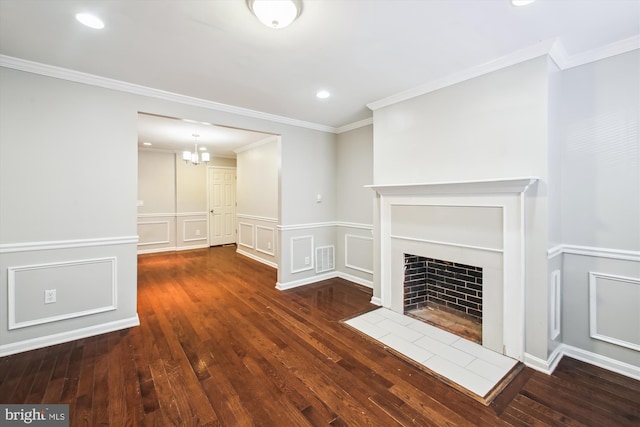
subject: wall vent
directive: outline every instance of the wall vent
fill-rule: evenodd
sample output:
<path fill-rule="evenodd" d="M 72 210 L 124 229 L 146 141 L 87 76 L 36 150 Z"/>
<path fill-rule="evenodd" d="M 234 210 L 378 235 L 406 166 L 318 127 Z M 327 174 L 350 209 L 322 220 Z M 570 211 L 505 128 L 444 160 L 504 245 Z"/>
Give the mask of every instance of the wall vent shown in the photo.
<path fill-rule="evenodd" d="M 330 271 L 335 269 L 335 251 L 334 246 L 326 246 L 322 247 L 316 247 L 316 273 L 320 273 Z"/>

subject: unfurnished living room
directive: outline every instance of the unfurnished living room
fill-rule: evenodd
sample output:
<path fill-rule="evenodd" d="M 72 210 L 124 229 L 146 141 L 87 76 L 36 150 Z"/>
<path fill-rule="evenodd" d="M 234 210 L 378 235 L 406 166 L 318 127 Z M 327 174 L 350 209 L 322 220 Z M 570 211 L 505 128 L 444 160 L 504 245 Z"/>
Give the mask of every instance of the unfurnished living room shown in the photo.
<path fill-rule="evenodd" d="M 640 0 L 0 0 L 0 425 L 119 426 L 365 426 L 640 426 Z"/>

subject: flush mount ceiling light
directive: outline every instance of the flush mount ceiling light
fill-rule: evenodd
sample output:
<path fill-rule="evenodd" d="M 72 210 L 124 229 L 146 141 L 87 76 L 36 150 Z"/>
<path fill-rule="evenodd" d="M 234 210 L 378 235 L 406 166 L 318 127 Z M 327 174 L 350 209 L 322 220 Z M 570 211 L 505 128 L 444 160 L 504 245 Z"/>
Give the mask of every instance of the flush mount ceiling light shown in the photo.
<path fill-rule="evenodd" d="M 530 4 L 534 2 L 536 0 L 511 0 L 512 5 L 515 6 L 525 6 Z"/>
<path fill-rule="evenodd" d="M 195 148 L 193 152 L 187 151 L 183 151 L 183 160 L 187 163 L 191 162 L 193 165 L 197 165 L 201 162 L 208 163 L 210 160 L 210 155 L 208 152 L 198 153 L 198 149 L 197 138 L 201 135 L 197 134 L 192 134 L 195 140 Z M 202 146 L 201 150 L 206 150 L 206 148 Z"/>
<path fill-rule="evenodd" d="M 87 13 L 79 13 L 74 16 L 79 22 L 88 27 L 95 29 L 103 29 L 105 25 L 101 19 L 94 15 Z"/>
<path fill-rule="evenodd" d="M 330 93 L 328 91 L 324 90 L 321 90 L 316 93 L 317 98 L 324 99 L 328 98 L 330 97 Z"/>
<path fill-rule="evenodd" d="M 254 15 L 265 25 L 271 28 L 280 29 L 285 27 L 292 23 L 300 14 L 302 10 L 302 4 L 301 0 L 247 0 L 247 5 Z"/>

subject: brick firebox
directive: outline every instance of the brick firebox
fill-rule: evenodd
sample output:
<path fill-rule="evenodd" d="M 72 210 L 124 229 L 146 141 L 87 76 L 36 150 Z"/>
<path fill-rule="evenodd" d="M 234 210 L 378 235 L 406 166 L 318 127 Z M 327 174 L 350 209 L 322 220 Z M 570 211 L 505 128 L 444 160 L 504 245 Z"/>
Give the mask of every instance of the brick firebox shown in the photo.
<path fill-rule="evenodd" d="M 404 254 L 404 313 L 420 308 L 430 307 L 453 313 L 482 324 L 482 268 L 446 261 L 408 254 Z"/>

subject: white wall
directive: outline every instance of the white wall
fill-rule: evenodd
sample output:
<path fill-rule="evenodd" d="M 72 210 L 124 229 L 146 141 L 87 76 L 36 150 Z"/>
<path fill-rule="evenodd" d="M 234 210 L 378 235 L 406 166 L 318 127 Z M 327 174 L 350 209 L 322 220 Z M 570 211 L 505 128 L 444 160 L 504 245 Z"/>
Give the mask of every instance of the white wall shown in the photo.
<path fill-rule="evenodd" d="M 335 134 L 244 116 L 149 96 L 144 96 L 82 84 L 3 67 L 0 71 L 0 142 L 0 194 L 0 230 L 1 270 L 6 273 L 6 268 L 116 257 L 117 270 L 104 283 L 115 284 L 117 291 L 117 309 L 8 331 L 6 305 L 0 308 L 0 353 L 9 353 L 137 324 L 136 306 L 137 186 L 137 112 L 153 113 L 169 117 L 178 117 L 281 135 L 282 153 L 281 199 L 282 225 L 330 221 L 335 213 L 334 189 L 335 183 L 332 173 Z M 15 309 L 21 312 L 47 312 L 42 300 Z M 0 276 L 0 294 L 8 295 L 7 273 Z M 322 205 L 314 203 L 317 192 L 327 195 Z M 290 258 L 282 257 L 284 271 L 290 271 Z M 324 234 L 319 229 L 309 229 L 308 234 L 318 234 L 318 242 Z M 58 242 L 50 249 L 44 249 L 46 242 Z M 186 204 L 187 209 L 200 209 L 199 205 Z M 43 288 L 52 285 L 46 282 L 34 284 Z M 74 281 L 75 275 L 70 275 L 70 282 L 83 287 Z M 279 235 L 290 247 L 289 238 Z M 104 301 L 103 307 L 108 307 L 111 301 Z M 30 159 L 27 163 L 15 159 Z M 17 279 L 27 277 L 17 273 Z"/>
<path fill-rule="evenodd" d="M 525 308 L 525 352 L 538 358 L 546 359 L 548 354 L 547 308 L 548 304 L 547 277 L 547 226 L 548 146 L 548 65 L 546 57 L 540 57 L 374 111 L 374 183 L 379 184 L 398 184 L 497 179 L 530 176 L 539 177 L 538 183 L 527 192 L 525 203 L 527 222 Z M 375 284 L 373 297 L 379 297 L 379 284 Z"/>
<path fill-rule="evenodd" d="M 373 203 L 375 192 L 364 186 L 373 183 L 373 124 L 342 133 L 337 136 L 336 168 L 337 220 L 338 225 L 336 231 L 336 268 L 344 277 L 361 284 L 371 287 L 373 279 Z"/>
<path fill-rule="evenodd" d="M 638 335 L 634 339 L 640 343 L 640 335 L 633 323 L 640 308 L 640 297 L 624 297 L 626 288 L 634 289 L 640 295 L 640 146 L 639 138 L 640 95 L 640 50 L 627 53 L 567 70 L 562 73 L 562 95 L 560 113 L 562 160 L 562 230 L 564 243 L 562 286 L 562 335 L 564 343 L 591 353 L 594 358 L 602 356 L 633 365 L 640 370 L 640 351 L 590 337 L 589 322 L 592 315 L 609 316 L 615 323 L 606 333 L 616 336 Z M 610 298 L 596 298 L 594 310 L 590 308 L 590 272 L 631 278 L 629 283 L 595 278 L 596 291 L 603 292 Z"/>
<path fill-rule="evenodd" d="M 272 266 L 277 267 L 278 260 L 277 227 L 279 220 L 279 194 L 280 148 L 279 138 L 271 135 L 258 145 L 253 144 L 237 153 L 237 220 L 239 236 L 238 241 L 238 252 L 251 257 Z"/>

